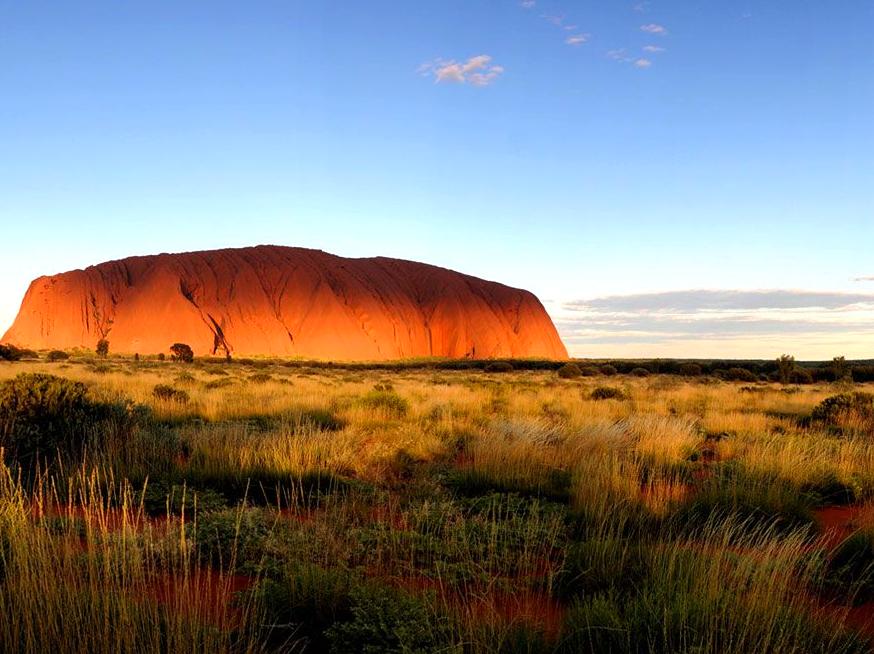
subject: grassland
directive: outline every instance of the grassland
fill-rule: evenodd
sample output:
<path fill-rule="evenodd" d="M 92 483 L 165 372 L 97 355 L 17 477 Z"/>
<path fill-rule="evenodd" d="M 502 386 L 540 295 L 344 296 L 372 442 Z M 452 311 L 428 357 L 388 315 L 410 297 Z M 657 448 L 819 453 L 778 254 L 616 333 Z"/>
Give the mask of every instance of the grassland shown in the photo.
<path fill-rule="evenodd" d="M 814 419 L 814 408 L 835 394 L 866 390 L 866 385 L 745 383 L 661 375 L 563 378 L 551 370 L 493 373 L 481 370 L 318 368 L 261 362 L 230 364 L 76 359 L 0 363 L 0 382 L 39 372 L 85 383 L 89 402 L 113 410 L 77 428 L 51 449 L 15 451 L 12 421 L 0 430 L 6 449 L 0 473 L 0 652 L 75 652 L 870 652 L 869 603 L 874 591 L 874 419 L 862 410 Z"/>

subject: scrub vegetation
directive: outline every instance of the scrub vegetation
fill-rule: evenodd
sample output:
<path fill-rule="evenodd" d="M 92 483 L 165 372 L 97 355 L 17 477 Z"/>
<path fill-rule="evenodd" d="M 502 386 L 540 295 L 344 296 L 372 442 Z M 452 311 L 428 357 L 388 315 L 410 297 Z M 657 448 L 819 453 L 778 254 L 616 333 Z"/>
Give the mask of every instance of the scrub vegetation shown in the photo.
<path fill-rule="evenodd" d="M 420 362 L 415 365 L 335 365 L 272 361 L 171 360 L 27 353 L 0 364 L 0 647 L 2 652 L 584 652 L 870 652 L 874 576 L 874 385 L 853 379 L 853 367 L 843 362 L 806 369 L 788 359 L 767 364 L 688 362 L 579 362 L 546 366 L 527 362 Z"/>

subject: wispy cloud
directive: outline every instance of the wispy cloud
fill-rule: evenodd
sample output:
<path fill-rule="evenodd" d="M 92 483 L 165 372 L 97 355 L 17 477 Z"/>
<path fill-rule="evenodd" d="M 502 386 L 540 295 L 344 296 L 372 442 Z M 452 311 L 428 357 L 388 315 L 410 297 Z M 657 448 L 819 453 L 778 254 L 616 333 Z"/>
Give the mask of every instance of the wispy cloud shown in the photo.
<path fill-rule="evenodd" d="M 647 0 L 636 3 L 633 7 L 634 11 L 640 13 L 644 13 L 648 10 L 651 3 Z"/>
<path fill-rule="evenodd" d="M 845 353 L 849 356 L 870 357 L 874 351 L 867 351 L 863 344 L 874 340 L 874 294 L 784 290 L 689 290 L 672 292 L 603 297 L 564 303 L 556 317 L 563 338 L 575 354 L 622 356 L 634 354 L 648 356 L 769 356 L 788 350 L 799 351 L 807 358 L 825 357 Z"/>
<path fill-rule="evenodd" d="M 654 23 L 651 23 L 640 26 L 641 31 L 651 34 L 663 36 L 667 34 L 667 29 L 663 26 L 659 24 Z"/>
<path fill-rule="evenodd" d="M 856 282 L 874 282 L 874 276 L 861 276 L 863 277 L 858 277 L 853 280 Z"/>
<path fill-rule="evenodd" d="M 419 74 L 426 76 L 433 76 L 435 83 L 457 83 L 462 84 L 467 83 L 477 86 L 488 86 L 504 73 L 505 69 L 501 66 L 492 64 L 492 57 L 488 55 L 477 55 L 463 62 L 439 59 L 421 65 L 418 70 Z"/>
<path fill-rule="evenodd" d="M 566 44 L 573 46 L 577 46 L 581 45 L 585 43 L 589 40 L 590 34 L 576 34 L 568 37 L 565 41 Z"/>
<path fill-rule="evenodd" d="M 534 0 L 521 0 L 520 2 L 520 6 L 526 9 L 531 9 L 535 7 L 536 5 L 536 1 Z"/>
<path fill-rule="evenodd" d="M 634 66 L 638 68 L 644 69 L 648 68 L 652 66 L 652 61 L 648 59 L 644 58 L 639 58 L 634 61 Z"/>
<path fill-rule="evenodd" d="M 652 45 L 647 45 L 642 48 L 644 52 L 650 53 L 652 54 L 656 54 L 664 52 L 666 48 L 660 46 Z"/>
<path fill-rule="evenodd" d="M 558 27 L 562 27 L 566 16 L 560 15 L 541 14 L 541 18 L 550 23 Z"/>
<path fill-rule="evenodd" d="M 629 56 L 627 50 L 624 48 L 620 48 L 607 51 L 606 56 L 610 59 L 621 62 L 626 63 L 630 62 L 634 59 Z"/>

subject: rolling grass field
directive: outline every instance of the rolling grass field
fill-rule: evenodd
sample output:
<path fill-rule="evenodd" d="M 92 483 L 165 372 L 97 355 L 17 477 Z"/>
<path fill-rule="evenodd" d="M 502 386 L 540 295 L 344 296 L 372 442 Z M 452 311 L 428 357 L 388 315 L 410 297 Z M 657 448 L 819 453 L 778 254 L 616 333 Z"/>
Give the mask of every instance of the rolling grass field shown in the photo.
<path fill-rule="evenodd" d="M 76 359 L 0 363 L 0 383 L 19 379 L 18 406 L 8 400 L 0 431 L 4 462 L 0 468 L 0 652 L 684 652 L 869 652 L 874 631 L 874 574 L 874 416 L 864 405 L 821 404 L 830 397 L 874 390 L 874 385 L 821 383 L 801 386 L 659 375 L 563 378 L 554 371 L 411 370 L 289 367 L 274 363 L 226 364 Z M 84 383 L 84 406 L 100 409 L 38 424 L 26 405 L 66 397 L 67 387 L 35 373 Z"/>

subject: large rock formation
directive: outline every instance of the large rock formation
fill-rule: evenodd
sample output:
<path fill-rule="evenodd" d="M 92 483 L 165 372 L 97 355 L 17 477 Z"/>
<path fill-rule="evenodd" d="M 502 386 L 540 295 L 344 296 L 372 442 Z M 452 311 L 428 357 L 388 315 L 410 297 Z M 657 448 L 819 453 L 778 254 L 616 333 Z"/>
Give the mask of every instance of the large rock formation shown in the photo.
<path fill-rule="evenodd" d="M 567 353 L 542 305 L 531 293 L 426 264 L 387 258 L 347 259 L 316 250 L 271 246 L 134 257 L 38 279 L 31 283 L 14 324 L 3 337 L 3 342 L 36 349 L 94 348 L 100 338 L 108 339 L 114 353 L 165 353 L 173 342 L 187 342 L 197 354 L 223 353 L 347 360 L 378 360 L 417 357 L 530 357 L 567 358 Z"/>

